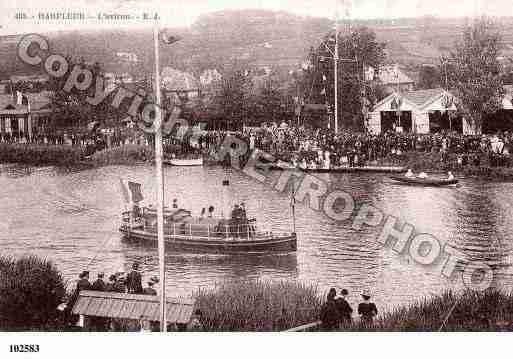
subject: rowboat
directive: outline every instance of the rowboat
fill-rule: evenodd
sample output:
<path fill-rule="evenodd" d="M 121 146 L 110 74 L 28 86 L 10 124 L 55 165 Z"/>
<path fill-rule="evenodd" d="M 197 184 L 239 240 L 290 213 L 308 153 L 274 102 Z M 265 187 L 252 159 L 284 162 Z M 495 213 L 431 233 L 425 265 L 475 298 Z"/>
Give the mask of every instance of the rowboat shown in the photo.
<path fill-rule="evenodd" d="M 390 176 L 391 179 L 402 183 L 411 185 L 428 186 L 442 186 L 453 185 L 458 183 L 458 179 L 431 178 L 406 177 L 404 176 Z"/>
<path fill-rule="evenodd" d="M 163 163 L 168 165 L 177 166 L 203 166 L 203 159 L 201 156 L 200 158 L 188 159 L 171 159 L 163 160 Z"/>
<path fill-rule="evenodd" d="M 176 251 L 224 254 L 278 253 L 295 252 L 297 248 L 297 237 L 295 233 L 258 232 L 255 219 L 244 219 L 240 220 L 206 217 L 192 217 L 189 211 L 182 209 L 164 211 L 164 239 L 166 247 Z M 123 212 L 122 224 L 119 229 L 125 239 L 148 245 L 157 245 L 157 225 L 156 212 L 149 208 L 143 208 L 141 213 L 137 215 L 132 211 Z"/>
<path fill-rule="evenodd" d="M 406 170 L 404 167 L 396 166 L 361 166 L 357 167 L 341 166 L 326 168 L 304 168 L 299 166 L 295 166 L 287 162 L 277 161 L 279 162 L 268 164 L 258 164 L 262 167 L 266 167 L 272 170 L 299 170 L 308 173 L 354 173 L 358 172 L 379 173 L 402 173 Z"/>

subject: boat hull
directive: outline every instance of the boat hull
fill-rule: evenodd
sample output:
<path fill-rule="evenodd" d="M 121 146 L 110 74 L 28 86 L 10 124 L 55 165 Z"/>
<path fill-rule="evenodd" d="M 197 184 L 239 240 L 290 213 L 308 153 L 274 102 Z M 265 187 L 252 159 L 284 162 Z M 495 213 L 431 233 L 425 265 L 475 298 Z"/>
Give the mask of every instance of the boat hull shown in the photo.
<path fill-rule="evenodd" d="M 431 186 L 438 187 L 443 186 L 454 185 L 458 183 L 457 179 L 450 180 L 446 179 L 426 178 L 427 179 L 417 178 L 410 178 L 403 176 L 390 176 L 391 179 L 400 183 L 409 185 L 424 186 Z"/>
<path fill-rule="evenodd" d="M 177 166 L 203 166 L 203 158 L 199 158 L 195 159 L 172 159 L 164 160 L 163 163 L 168 165 Z"/>
<path fill-rule="evenodd" d="M 177 251 L 200 253 L 233 254 L 268 253 L 280 253 L 293 252 L 297 250 L 297 237 L 295 233 L 285 236 L 280 236 L 252 239 L 235 239 L 196 237 L 192 237 L 180 235 L 165 235 L 165 242 L 166 248 Z M 126 240 L 149 245 L 157 246 L 157 233 L 145 231 L 141 229 L 133 229 L 129 230 L 126 226 L 121 226 L 120 231 Z"/>

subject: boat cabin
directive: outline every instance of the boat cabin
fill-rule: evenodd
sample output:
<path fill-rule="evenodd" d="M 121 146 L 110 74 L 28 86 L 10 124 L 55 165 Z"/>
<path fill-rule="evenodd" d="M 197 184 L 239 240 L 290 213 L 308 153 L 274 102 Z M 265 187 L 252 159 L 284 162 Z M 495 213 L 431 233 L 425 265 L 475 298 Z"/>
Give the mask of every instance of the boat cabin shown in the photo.
<path fill-rule="evenodd" d="M 165 235 L 189 237 L 218 238 L 253 238 L 256 234 L 256 219 L 248 219 L 243 216 L 239 218 L 233 218 L 227 219 L 215 217 L 196 217 L 192 216 L 190 211 L 183 209 L 164 209 L 164 231 Z M 123 213 L 123 222 L 130 225 L 130 229 L 141 229 L 148 232 L 157 232 L 157 211 L 153 208 L 143 208 Z"/>

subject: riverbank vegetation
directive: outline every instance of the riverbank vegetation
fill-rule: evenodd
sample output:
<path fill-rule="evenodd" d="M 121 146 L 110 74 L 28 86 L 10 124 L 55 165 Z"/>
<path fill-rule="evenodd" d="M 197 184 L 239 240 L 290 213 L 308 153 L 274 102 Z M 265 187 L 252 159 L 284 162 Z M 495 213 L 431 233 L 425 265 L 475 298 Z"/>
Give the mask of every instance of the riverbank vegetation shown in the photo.
<path fill-rule="evenodd" d="M 62 276 L 51 261 L 32 256 L 24 257 L 17 259 L 0 255 L 0 331 L 45 330 L 57 330 L 61 324 L 59 322 L 60 316 L 57 308 L 64 300 L 66 294 L 65 283 Z"/>
<path fill-rule="evenodd" d="M 205 329 L 211 331 L 282 331 L 318 321 L 323 299 L 319 295 L 317 288 L 293 282 L 274 282 L 257 281 L 251 282 L 225 284 L 210 290 L 200 290 L 197 294 L 197 307 L 203 312 Z M 363 326 L 357 318 L 357 303 L 351 303 L 355 320 L 352 324 L 342 327 L 340 331 L 472 331 L 497 331 L 513 329 L 513 295 L 492 290 L 481 292 L 467 290 L 459 294 L 448 291 L 443 294 L 423 299 L 408 305 L 401 306 L 378 316 L 372 326 Z M 317 326 L 309 330 L 320 331 L 321 327 Z"/>
<path fill-rule="evenodd" d="M 42 165 L 71 166 L 80 164 L 84 160 L 85 153 L 83 148 L 66 145 L 25 144 L 21 143 L 0 143 L 0 163 L 18 163 L 41 166 Z"/>
<path fill-rule="evenodd" d="M 507 294 L 494 290 L 479 292 L 468 290 L 458 294 L 448 291 L 443 294 L 420 300 L 412 304 L 399 307 L 381 316 L 374 324 L 372 328 L 366 328 L 357 324 L 347 329 L 362 330 L 385 331 L 492 331 L 513 330 L 513 297 L 511 293 Z"/>
<path fill-rule="evenodd" d="M 201 289 L 196 293 L 197 307 L 203 312 L 205 330 L 210 331 L 280 331 L 307 323 L 318 321 L 318 315 L 322 303 L 316 287 L 293 282 L 248 281 L 250 282 L 241 282 L 227 283 L 210 290 Z"/>
<path fill-rule="evenodd" d="M 200 289 L 194 295 L 196 302 L 196 308 L 201 310 L 204 331 L 282 331 L 312 323 L 318 322 L 325 295 L 316 286 L 288 281 L 258 281 L 230 282 L 218 285 L 211 289 Z M 354 311 L 352 324 L 340 327 L 340 331 L 382 331 L 391 332 L 414 331 L 428 332 L 435 331 L 513 331 L 513 295 L 495 290 L 480 292 L 467 290 L 457 294 L 450 291 L 395 308 L 388 312 L 381 312 L 370 327 L 362 325 L 357 318 L 357 303 L 350 303 Z M 29 330 L 50 331 L 71 330 L 63 322 L 62 314 L 56 309 L 66 298 L 66 285 L 61 274 L 51 261 L 32 256 L 17 258 L 0 256 L 0 331 L 12 331 Z M 309 331 L 321 331 L 321 325 L 310 327 Z"/>

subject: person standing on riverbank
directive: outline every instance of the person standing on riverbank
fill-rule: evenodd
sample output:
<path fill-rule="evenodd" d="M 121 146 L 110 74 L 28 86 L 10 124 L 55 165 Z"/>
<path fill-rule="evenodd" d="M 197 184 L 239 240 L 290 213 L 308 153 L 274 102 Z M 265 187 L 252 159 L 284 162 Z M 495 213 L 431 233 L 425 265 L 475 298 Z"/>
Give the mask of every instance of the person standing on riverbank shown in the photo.
<path fill-rule="evenodd" d="M 361 317 L 361 322 L 365 325 L 372 325 L 374 317 L 377 315 L 378 311 L 376 305 L 370 301 L 371 296 L 369 290 L 364 290 L 361 295 L 365 302 L 360 303 L 358 307 L 358 313 Z"/>
<path fill-rule="evenodd" d="M 91 289 L 91 284 L 89 281 L 89 271 L 83 271 L 79 276 L 79 280 L 77 283 L 77 295 L 80 291 L 84 290 L 88 290 Z"/>
<path fill-rule="evenodd" d="M 339 313 L 336 300 L 335 301 L 336 293 L 335 288 L 331 288 L 328 293 L 326 302 L 323 305 L 321 309 L 320 318 L 322 325 L 323 330 L 330 331 L 337 329 L 339 322 Z"/>
<path fill-rule="evenodd" d="M 351 324 L 352 320 L 352 316 L 353 310 L 349 304 L 346 299 L 347 295 L 349 294 L 347 289 L 342 289 L 340 293 L 341 295 L 340 297 L 336 299 L 337 308 L 339 313 L 340 323 L 342 325 L 346 325 Z"/>
<path fill-rule="evenodd" d="M 103 272 L 99 272 L 98 275 L 97 279 L 92 285 L 92 290 L 97 291 L 105 291 L 106 289 L 106 284 L 103 279 L 104 278 L 104 274 Z"/>

